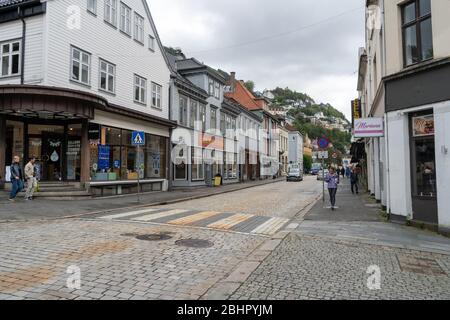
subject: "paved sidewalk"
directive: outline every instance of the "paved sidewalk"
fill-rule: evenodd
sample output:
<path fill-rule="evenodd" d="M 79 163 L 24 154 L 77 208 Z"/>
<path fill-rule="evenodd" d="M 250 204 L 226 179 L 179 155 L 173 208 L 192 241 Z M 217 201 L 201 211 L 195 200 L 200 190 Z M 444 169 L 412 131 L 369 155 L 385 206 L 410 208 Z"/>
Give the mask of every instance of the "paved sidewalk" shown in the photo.
<path fill-rule="evenodd" d="M 69 201 L 51 201 L 43 199 L 37 199 L 31 203 L 20 199 L 13 203 L 9 202 L 6 192 L 0 191 L 0 222 L 15 221 L 21 221 L 43 219 L 63 218 L 81 215 L 94 212 L 106 212 L 117 209 L 134 207 L 163 205 L 212 196 L 278 182 L 285 180 L 283 178 L 272 180 L 265 180 L 236 184 L 226 185 L 219 188 L 213 188 L 205 187 L 186 189 L 179 189 L 169 192 L 164 192 L 141 194 L 141 200 L 138 204 L 136 195 L 131 195 L 103 198 L 97 198 Z"/>
<path fill-rule="evenodd" d="M 354 240 L 362 243 L 439 253 L 450 255 L 450 239 L 439 235 L 433 232 L 388 222 L 383 218 L 380 206 L 370 197 L 366 194 L 352 195 L 349 183 L 345 179 L 339 189 L 337 196 L 337 206 L 339 207 L 336 211 L 332 211 L 328 208 L 329 204 L 329 200 L 327 195 L 325 204 L 320 200 L 309 213 L 301 221 L 297 221 L 301 225 L 297 228 L 296 232 L 306 235 L 326 237 L 338 240 Z"/>

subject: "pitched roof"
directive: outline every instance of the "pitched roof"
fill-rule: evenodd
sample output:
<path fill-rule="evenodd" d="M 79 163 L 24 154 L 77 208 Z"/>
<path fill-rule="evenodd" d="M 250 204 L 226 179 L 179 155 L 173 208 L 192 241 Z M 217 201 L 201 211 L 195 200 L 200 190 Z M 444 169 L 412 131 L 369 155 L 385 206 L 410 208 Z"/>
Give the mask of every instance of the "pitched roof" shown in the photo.
<path fill-rule="evenodd" d="M 251 111 L 257 110 L 261 110 L 261 106 L 260 108 L 255 101 L 255 97 L 253 95 L 245 86 L 242 81 L 236 81 L 236 87 L 234 92 L 230 92 L 225 94 L 226 97 L 234 99 L 236 101 Z"/>
<path fill-rule="evenodd" d="M 0 0 L 0 8 L 5 8 L 11 6 L 18 5 L 23 3 L 35 1 L 36 0 Z"/>

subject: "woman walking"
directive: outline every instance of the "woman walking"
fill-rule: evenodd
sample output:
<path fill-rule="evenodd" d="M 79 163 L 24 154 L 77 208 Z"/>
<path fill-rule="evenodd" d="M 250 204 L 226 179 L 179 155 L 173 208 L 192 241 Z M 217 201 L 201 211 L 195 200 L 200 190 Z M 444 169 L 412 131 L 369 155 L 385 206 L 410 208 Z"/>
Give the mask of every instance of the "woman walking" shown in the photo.
<path fill-rule="evenodd" d="M 339 182 L 340 183 L 339 179 L 339 175 L 337 175 L 334 168 L 330 168 L 329 173 L 326 177 L 325 180 L 326 181 L 328 185 L 329 194 L 330 196 L 331 208 L 334 212 L 335 208 L 336 200 L 336 195 Z"/>

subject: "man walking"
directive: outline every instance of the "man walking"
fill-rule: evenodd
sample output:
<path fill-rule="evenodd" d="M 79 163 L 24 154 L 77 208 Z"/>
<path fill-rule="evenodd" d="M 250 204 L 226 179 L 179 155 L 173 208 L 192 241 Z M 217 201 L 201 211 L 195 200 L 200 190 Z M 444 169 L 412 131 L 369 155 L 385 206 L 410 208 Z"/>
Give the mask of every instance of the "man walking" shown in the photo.
<path fill-rule="evenodd" d="M 22 169 L 20 165 L 20 157 L 18 156 L 14 156 L 13 161 L 10 168 L 11 180 L 12 186 L 9 199 L 11 201 L 15 201 L 17 194 L 23 190 L 23 180 L 24 178 Z"/>
<path fill-rule="evenodd" d="M 336 199 L 336 195 L 339 182 L 339 175 L 337 175 L 334 168 L 330 168 L 329 173 L 324 180 L 328 183 L 328 187 L 330 198 L 332 212 L 333 211 L 335 210 Z"/>
<path fill-rule="evenodd" d="M 355 190 L 356 190 L 356 194 L 359 194 L 359 188 L 358 184 L 359 180 L 359 176 L 356 168 L 354 168 L 350 176 L 351 188 L 352 193 L 355 194 Z"/>
<path fill-rule="evenodd" d="M 25 200 L 32 200 L 33 198 L 34 191 L 36 186 L 35 167 L 36 158 L 32 157 L 25 167 L 25 178 L 27 182 L 27 188 L 25 198 Z"/>

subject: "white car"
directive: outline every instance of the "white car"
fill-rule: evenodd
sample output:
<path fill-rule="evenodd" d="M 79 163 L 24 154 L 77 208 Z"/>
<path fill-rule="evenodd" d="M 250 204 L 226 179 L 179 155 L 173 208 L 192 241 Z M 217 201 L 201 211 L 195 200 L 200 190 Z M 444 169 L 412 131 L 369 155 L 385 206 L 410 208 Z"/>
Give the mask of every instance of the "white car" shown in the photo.
<path fill-rule="evenodd" d="M 327 169 L 323 170 L 321 170 L 319 171 L 317 176 L 317 180 L 320 181 L 329 174 L 329 170 Z"/>

